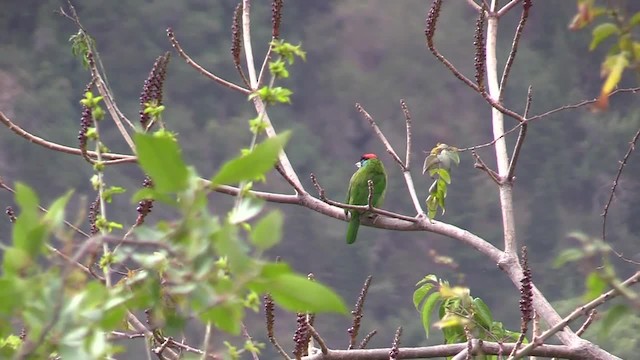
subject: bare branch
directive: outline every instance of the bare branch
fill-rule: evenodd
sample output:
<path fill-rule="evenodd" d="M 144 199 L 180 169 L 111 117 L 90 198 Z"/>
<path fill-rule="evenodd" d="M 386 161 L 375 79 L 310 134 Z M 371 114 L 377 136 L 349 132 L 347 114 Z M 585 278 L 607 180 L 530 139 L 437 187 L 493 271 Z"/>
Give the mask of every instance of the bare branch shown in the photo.
<path fill-rule="evenodd" d="M 406 128 L 406 153 L 404 166 L 408 171 L 410 168 L 410 163 L 412 148 L 412 119 L 407 105 L 404 99 L 401 99 L 400 102 L 403 113 L 405 118 Z"/>
<path fill-rule="evenodd" d="M 266 54 L 263 61 L 258 77 L 258 81 L 257 85 L 258 87 L 263 83 L 265 74 L 266 74 L 267 65 L 271 58 L 271 55 L 273 50 L 273 46 L 270 44 Z"/>
<path fill-rule="evenodd" d="M 316 341 L 317 341 L 319 346 L 320 346 L 322 354 L 328 354 L 328 348 L 324 340 L 319 334 L 314 327 L 310 324 L 308 324 L 308 330 Z"/>
<path fill-rule="evenodd" d="M 360 112 L 369 123 L 372 128 L 373 128 L 374 132 L 379 139 L 384 145 L 386 149 L 387 153 L 389 153 L 395 161 L 399 164 L 403 171 L 405 171 L 406 167 L 395 151 L 392 146 L 376 123 L 369 113 L 358 103 L 354 104 L 359 113 Z"/>
<path fill-rule="evenodd" d="M 565 105 L 525 119 L 525 120 L 504 133 L 500 136 L 489 142 L 465 148 L 459 148 L 459 152 L 471 151 L 494 145 L 498 141 L 519 129 L 524 123 L 528 123 L 535 120 L 540 120 L 546 117 L 562 111 L 574 109 L 589 105 L 597 102 L 597 97 L 596 99 L 584 100 L 574 104 L 569 105 Z M 635 94 L 640 91 L 640 87 L 636 87 L 634 88 L 623 88 L 613 91 L 610 96 L 614 94 L 631 92 Z"/>
<path fill-rule="evenodd" d="M 398 358 L 405 359 L 416 359 L 435 358 L 452 357 L 466 349 L 467 343 L 465 343 L 419 347 L 412 347 L 398 348 Z M 391 348 L 379 348 L 376 349 L 328 350 L 327 354 L 320 353 L 304 357 L 305 360 L 345 360 L 356 359 L 379 360 L 388 360 Z M 532 355 L 549 358 L 554 357 L 573 360 L 584 359 L 576 355 L 576 349 L 568 346 L 560 345 L 543 345 L 533 350 Z M 509 351 L 513 348 L 513 344 L 505 344 L 493 342 L 477 341 L 477 352 L 489 355 L 498 354 L 503 347 L 505 351 Z"/>
<path fill-rule="evenodd" d="M 524 27 L 528 18 L 531 5 L 531 1 L 525 1 L 523 4 L 523 9 L 521 15 L 520 20 L 516 29 L 509 56 L 504 68 L 502 76 L 499 87 L 500 91 L 499 99 L 500 103 L 503 99 L 504 92 L 509 75 L 514 61 L 517 53 L 518 47 Z"/>
<path fill-rule="evenodd" d="M 528 126 L 527 122 L 523 122 L 520 128 L 520 130 L 513 152 L 509 166 L 509 169 L 506 177 L 506 181 L 513 181 L 516 166 L 524 141 L 527 131 Z M 525 118 L 527 117 L 530 107 L 532 100 L 532 88 L 533 87 L 529 86 L 527 94 L 527 99 L 524 114 Z"/>
<path fill-rule="evenodd" d="M 372 337 L 377 334 L 377 330 L 374 329 L 365 336 L 361 342 L 358 348 L 361 349 L 365 349 Z"/>
<path fill-rule="evenodd" d="M 474 9 L 478 11 L 482 10 L 482 7 L 477 3 L 473 0 L 467 0 L 467 3 Z"/>
<path fill-rule="evenodd" d="M 135 145 L 131 137 L 122 122 L 123 118 L 133 129 L 133 124 L 126 118 L 118 108 L 111 93 L 98 70 L 94 60 L 93 52 L 89 52 L 87 56 L 92 76 L 96 80 L 95 83 L 99 93 L 103 98 L 106 107 L 123 138 L 133 152 L 135 152 Z"/>
<path fill-rule="evenodd" d="M 507 13 L 507 12 L 521 1 L 523 0 L 511 0 L 511 1 L 501 8 L 497 13 L 497 17 L 501 17 Z"/>
<path fill-rule="evenodd" d="M 395 360 L 398 358 L 399 354 L 400 340 L 402 333 L 402 327 L 398 327 L 395 333 L 394 338 L 391 349 L 389 351 L 389 360 Z"/>
<path fill-rule="evenodd" d="M 530 352 L 551 336 L 561 331 L 567 327 L 569 323 L 608 301 L 621 294 L 618 289 L 612 289 L 597 298 L 573 311 L 559 322 L 537 337 L 536 341 L 532 342 L 514 354 L 514 356 L 509 358 L 521 358 L 532 353 Z M 623 282 L 621 283 L 621 287 L 627 287 L 635 284 L 640 281 L 640 272 L 636 272 L 636 273 Z"/>
<path fill-rule="evenodd" d="M 623 158 L 619 163 L 619 167 L 612 184 L 608 199 L 604 206 L 603 213 L 600 215 L 603 217 L 602 226 L 602 240 L 606 242 L 606 228 L 608 215 L 610 206 L 613 200 L 617 186 L 618 186 L 619 180 L 626 165 L 630 156 L 634 150 L 640 136 L 640 128 L 634 136 L 629 144 L 629 146 Z"/>
<path fill-rule="evenodd" d="M 372 277 L 370 274 L 366 279 L 356 302 L 354 309 L 351 313 L 353 316 L 352 326 L 346 331 L 349 333 L 350 339 L 349 344 L 347 349 L 349 350 L 355 348 L 355 346 L 363 315 L 364 303 L 371 283 Z"/>
<path fill-rule="evenodd" d="M 475 162 L 474 167 L 479 169 L 485 172 L 495 183 L 499 185 L 501 182 L 499 174 L 498 174 L 487 166 L 477 153 L 476 154 L 475 150 L 471 152 L 475 159 Z"/>
<path fill-rule="evenodd" d="M 597 309 L 592 309 L 589 313 L 587 320 L 586 320 L 576 333 L 576 335 L 581 336 L 588 328 L 591 325 L 597 314 Z"/>
<path fill-rule="evenodd" d="M 242 0 L 242 10 L 243 38 L 246 61 L 247 67 L 249 74 L 250 84 L 253 91 L 257 90 L 258 84 L 252 47 L 251 43 L 250 26 L 250 14 L 251 0 Z"/>
<path fill-rule="evenodd" d="M 440 53 L 435 46 L 433 40 L 435 33 L 437 21 L 440 14 L 442 0 L 434 0 L 426 19 L 425 33 L 427 45 L 428 48 L 437 59 L 441 62 L 451 71 L 453 75 L 476 92 L 480 92 L 478 86 L 465 76 L 450 62 Z"/>
<path fill-rule="evenodd" d="M 6 126 L 10 130 L 16 134 L 30 142 L 48 149 L 69 154 L 82 156 L 82 151 L 78 148 L 66 146 L 52 142 L 46 140 L 30 133 L 14 123 L 2 112 L 0 110 L 0 122 Z M 111 153 L 101 153 L 102 158 L 111 160 L 102 162 L 107 165 L 126 163 L 134 163 L 138 160 L 135 156 Z M 93 159 L 97 158 L 97 153 L 94 151 L 87 151 L 87 153 Z"/>
<path fill-rule="evenodd" d="M 275 168 L 286 181 L 294 188 L 297 193 L 298 194 L 302 194 L 306 193 L 301 183 L 297 183 L 293 181 L 293 180 L 282 167 L 279 162 L 278 164 L 276 164 Z"/>
<path fill-rule="evenodd" d="M 175 35 L 172 28 L 167 28 L 167 35 L 172 45 L 179 55 L 187 64 L 191 66 L 197 71 L 206 77 L 216 82 L 221 85 L 244 94 L 248 95 L 252 92 L 247 89 L 223 79 L 206 70 L 192 59 L 182 48 Z"/>
<path fill-rule="evenodd" d="M 418 223 L 420 219 L 380 209 L 372 206 L 371 201 L 372 194 L 371 187 L 369 192 L 367 205 L 353 205 L 339 202 L 329 199 L 325 196 L 325 192 L 318 182 L 314 174 L 311 174 L 311 179 L 319 194 L 320 200 L 329 205 L 346 210 L 353 210 L 361 212 L 367 212 L 382 215 L 412 223 Z M 342 220 L 347 220 L 346 215 L 339 218 Z M 373 223 L 378 221 L 377 217 Z M 362 218 L 360 223 L 364 223 Z"/>

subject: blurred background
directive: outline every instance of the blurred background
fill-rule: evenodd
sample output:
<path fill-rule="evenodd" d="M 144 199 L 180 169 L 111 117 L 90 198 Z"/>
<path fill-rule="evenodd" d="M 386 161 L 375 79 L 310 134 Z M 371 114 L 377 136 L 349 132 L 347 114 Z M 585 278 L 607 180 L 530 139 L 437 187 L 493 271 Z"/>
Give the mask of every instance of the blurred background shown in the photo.
<path fill-rule="evenodd" d="M 287 1 L 284 10 L 281 37 L 307 50 L 307 62 L 295 61 L 289 78 L 279 84 L 293 90 L 292 105 L 269 109 L 276 130 L 292 129 L 295 133 L 286 151 L 308 191 L 313 191 L 308 175 L 314 172 L 331 197 L 342 202 L 355 163 L 364 152 L 378 152 L 390 174 L 385 209 L 415 215 L 400 171 L 353 106 L 358 101 L 374 117 L 398 152 L 404 154 L 405 130 L 399 99 L 405 99 L 413 116 L 414 178 L 421 199 L 425 200 L 431 180 L 418 173 L 426 153 L 439 142 L 463 148 L 491 141 L 490 109 L 483 100 L 455 78 L 426 50 L 424 28 L 429 2 L 421 1 Z M 437 330 L 427 340 L 411 299 L 415 283 L 430 272 L 470 289 L 472 294 L 486 300 L 497 319 L 513 330 L 519 329 L 518 291 L 490 260 L 454 240 L 431 234 L 362 228 L 355 246 L 345 245 L 346 223 L 299 208 L 274 204 L 285 212 L 285 240 L 268 254 L 281 257 L 302 273 L 310 272 L 353 304 L 367 275 L 373 275 L 361 332 L 379 329 L 370 346 L 390 346 L 396 326 L 404 326 L 403 347 L 441 343 Z M 602 210 L 618 165 L 640 123 L 636 94 L 612 97 L 609 112 L 593 114 L 585 108 L 560 113 L 531 124 L 516 173 L 515 208 L 519 244 L 527 244 L 534 281 L 564 316 L 579 303 L 586 274 L 575 268 L 552 268 L 553 259 L 562 249 L 578 245 L 565 235 L 575 230 L 599 237 Z M 88 32 L 94 37 L 117 102 L 129 119 L 138 119 L 140 91 L 156 57 L 171 49 L 165 28 L 172 27 L 183 47 L 199 64 L 230 81 L 240 82 L 230 57 L 230 30 L 235 1 L 173 0 L 133 0 L 125 3 L 77 1 L 77 10 Z M 69 37 L 77 32 L 72 22 L 54 13 L 64 2 L 49 0 L 4 1 L 0 7 L 0 109 L 19 125 L 37 136 L 69 146 L 77 146 L 82 92 L 91 76 L 71 53 Z M 529 84 L 533 87 L 532 114 L 597 96 L 601 83 L 599 69 L 606 46 L 589 53 L 590 31 L 572 32 L 566 27 L 577 10 L 574 1 L 552 0 L 534 3 L 506 92 L 505 103 L 521 113 Z M 165 86 L 165 123 L 178 134 L 186 159 L 205 177 L 251 142 L 248 122 L 256 113 L 245 96 L 221 87 L 200 75 L 173 53 Z M 44 205 L 71 188 L 75 189 L 76 213 L 84 198 L 95 198 L 89 183 L 93 168 L 79 157 L 55 152 L 31 144 L 4 128 L 0 128 L 0 175 L 6 182 L 22 181 L 37 189 Z M 438 219 L 463 227 L 500 247 L 502 230 L 496 185 L 483 173 L 474 169 L 471 154 L 463 153 L 460 166 L 453 169 L 446 214 Z M 608 241 L 627 257 L 638 260 L 640 167 L 633 155 L 620 184 L 608 223 Z M 446 1 L 438 25 L 435 45 L 462 71 L 473 77 L 475 13 L 465 1 Z M 142 183 L 143 175 L 134 164 L 113 166 L 107 170 L 107 184 L 127 187 L 129 195 L 116 198 L 109 216 L 129 227 L 138 215 L 129 198 Z M 271 3 L 255 1 L 252 7 L 253 52 L 260 64 L 270 38 Z M 639 340 L 615 334 L 640 332 L 639 319 L 625 319 L 609 337 L 594 338 L 602 347 L 624 358 L 636 348 Z M 332 348 L 344 348 L 348 342 L 349 318 L 319 315 L 315 323 Z M 518 6 L 500 22 L 499 63 L 504 64 L 520 14 Z M 113 152 L 129 153 L 112 121 L 102 123 L 102 137 Z M 295 328 L 295 315 L 282 313 L 276 320 L 279 340 L 288 348 Z M 267 341 L 260 313 L 247 320 L 250 333 L 257 340 Z M 262 188 L 291 194 L 288 185 L 273 175 Z M 228 208 L 229 198 L 212 194 L 212 206 L 222 215 Z M 173 216 L 170 211 L 157 204 L 147 222 Z M 1 220 L 0 243 L 10 240 L 10 222 Z M 491 148 L 478 152 L 489 166 L 495 163 Z M 454 267 L 438 264 L 434 253 L 454 259 Z M 0 191 L 0 206 L 13 205 L 10 193 Z M 629 75 L 620 86 L 636 84 Z M 267 346 L 265 359 L 274 352 Z M 507 129 L 515 124 L 507 117 Z"/>

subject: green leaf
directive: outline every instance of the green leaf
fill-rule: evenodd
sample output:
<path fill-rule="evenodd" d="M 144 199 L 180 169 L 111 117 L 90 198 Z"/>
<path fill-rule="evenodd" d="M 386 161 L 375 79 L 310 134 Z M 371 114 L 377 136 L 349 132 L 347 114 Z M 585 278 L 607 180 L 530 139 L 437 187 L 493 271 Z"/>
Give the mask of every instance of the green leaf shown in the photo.
<path fill-rule="evenodd" d="M 261 276 L 265 278 L 265 279 L 269 279 L 274 278 L 283 274 L 288 274 L 293 273 L 289 265 L 281 262 L 276 263 L 270 263 L 264 264 L 261 270 Z"/>
<path fill-rule="evenodd" d="M 610 331 L 616 323 L 617 323 L 628 313 L 630 309 L 625 305 L 621 304 L 617 304 L 608 309 L 602 321 L 601 329 L 603 337 L 607 337 Z"/>
<path fill-rule="evenodd" d="M 430 283 L 428 283 L 423 285 L 415 291 L 414 290 L 413 298 L 414 308 L 415 306 L 416 310 L 420 311 L 420 304 L 435 285 Z"/>
<path fill-rule="evenodd" d="M 438 283 L 438 281 L 437 276 L 433 274 L 428 274 L 430 275 L 427 275 L 422 279 L 418 282 L 417 282 L 415 286 L 419 286 L 421 285 L 429 282 Z"/>
<path fill-rule="evenodd" d="M 585 257 L 585 253 L 582 249 L 574 248 L 570 248 L 572 249 L 567 249 L 563 251 L 558 255 L 554 261 L 553 266 L 554 268 L 558 268 L 570 262 L 574 262 L 581 259 Z"/>
<path fill-rule="evenodd" d="M 58 228 L 63 224 L 64 218 L 64 209 L 71 196 L 72 191 L 57 199 L 53 203 L 46 214 L 41 218 L 39 213 L 38 198 L 34 191 L 24 184 L 18 183 L 16 186 L 16 201 L 20 207 L 21 211 L 13 229 L 13 242 L 16 248 L 26 251 L 24 252 L 34 258 L 45 248 L 43 246 L 47 238 L 48 231 Z"/>
<path fill-rule="evenodd" d="M 160 192 L 169 193 L 179 192 L 187 187 L 188 183 L 188 169 L 182 158 L 179 146 L 175 138 L 167 132 L 162 131 L 152 134 L 136 133 L 134 139 L 136 146 L 138 161 L 143 170 L 153 179 L 155 189 Z"/>
<path fill-rule="evenodd" d="M 256 224 L 251 232 L 251 241 L 259 250 L 266 250 L 272 247 L 281 241 L 282 235 L 282 230 L 284 219 L 282 212 L 278 210 L 274 210 L 265 216 Z"/>
<path fill-rule="evenodd" d="M 600 43 L 610 36 L 614 34 L 619 33 L 619 27 L 612 23 L 604 23 L 597 26 L 593 29 L 592 36 L 592 40 L 589 46 L 590 51 L 594 50 Z"/>
<path fill-rule="evenodd" d="M 28 269 L 32 268 L 34 264 L 32 258 L 29 253 L 22 249 L 15 247 L 11 247 L 3 250 L 3 270 L 5 274 L 15 275 L 19 275 Z"/>
<path fill-rule="evenodd" d="M 65 208 L 73 193 L 73 190 L 69 190 L 66 194 L 59 198 L 55 200 L 49 208 L 47 212 L 44 217 L 44 222 L 48 225 L 49 229 L 55 229 L 60 227 L 64 224 L 65 212 Z"/>
<path fill-rule="evenodd" d="M 594 271 L 587 276 L 586 283 L 586 291 L 583 297 L 584 301 L 590 301 L 596 298 L 602 294 L 605 290 L 607 288 L 607 284 L 603 278 L 602 278 L 598 272 Z"/>
<path fill-rule="evenodd" d="M 451 182 L 451 178 L 448 170 L 443 168 L 441 169 L 439 169 L 437 173 L 442 180 L 448 184 L 452 183 Z"/>
<path fill-rule="evenodd" d="M 492 315 L 490 310 L 486 304 L 483 300 L 479 298 L 475 298 L 473 301 L 475 310 L 474 318 L 485 330 L 490 331 L 493 323 Z"/>
<path fill-rule="evenodd" d="M 241 303 L 223 303 L 225 304 L 211 308 L 200 315 L 200 319 L 205 322 L 211 322 L 216 327 L 231 334 L 236 335 L 240 334 L 242 320 L 244 316 L 243 308 Z"/>
<path fill-rule="evenodd" d="M 160 192 L 153 188 L 142 188 L 135 193 L 132 197 L 131 202 L 136 203 L 142 200 L 155 200 L 169 205 L 176 206 L 177 202 L 174 197 L 171 196 L 166 193 Z"/>
<path fill-rule="evenodd" d="M 347 314 L 347 308 L 344 302 L 334 291 L 323 285 L 315 281 L 310 281 L 306 277 L 296 274 L 282 274 L 271 279 L 262 286 L 258 286 L 253 291 L 260 292 L 268 292 L 278 304 L 289 311 L 298 312 L 308 312 L 313 313 L 330 312 Z"/>
<path fill-rule="evenodd" d="M 240 156 L 225 163 L 212 180 L 212 185 L 230 184 L 248 180 L 254 180 L 265 175 L 271 170 L 275 164 L 281 151 L 287 142 L 290 136 L 290 131 L 286 131 L 276 136 L 268 139 L 256 146 L 253 151 L 245 155 Z"/>
<path fill-rule="evenodd" d="M 607 74 L 607 78 L 604 83 L 601 90 L 601 94 L 608 96 L 618 84 L 620 82 L 622 74 L 625 69 L 629 64 L 629 60 L 627 57 L 626 53 L 623 52 L 618 54 L 609 56 L 605 61 L 606 66 L 602 66 Z"/>
<path fill-rule="evenodd" d="M 421 316 L 422 322 L 425 332 L 426 337 L 429 338 L 429 331 L 431 324 L 430 325 L 431 319 L 431 315 L 436 305 L 441 298 L 440 293 L 435 292 L 428 296 L 422 307 L 421 312 Z"/>
<path fill-rule="evenodd" d="M 637 12 L 631 17 L 629 21 L 629 25 L 630 27 L 634 27 L 640 24 L 640 11 L 638 12 Z"/>
<path fill-rule="evenodd" d="M 242 223 L 249 220 L 258 214 L 264 208 L 265 202 L 264 200 L 250 197 L 245 197 L 241 199 L 239 204 L 233 208 L 229 214 L 229 222 L 232 224 L 237 224 Z"/>
<path fill-rule="evenodd" d="M 248 255 L 249 250 L 247 244 L 240 239 L 238 235 L 238 227 L 227 223 L 218 231 L 214 234 L 214 248 L 219 256 L 226 256 L 229 262 L 229 266 L 233 274 L 238 275 L 246 271 L 251 264 L 252 260 Z"/>
<path fill-rule="evenodd" d="M 433 166 L 437 166 L 437 164 L 439 164 L 438 156 L 434 154 L 430 154 L 430 155 L 426 157 L 424 162 L 423 167 L 422 173 L 424 174 L 428 171 L 432 169 Z"/>
<path fill-rule="evenodd" d="M 460 158 L 457 150 L 450 150 L 449 152 L 448 150 L 447 156 L 457 165 L 461 164 L 460 163 Z"/>

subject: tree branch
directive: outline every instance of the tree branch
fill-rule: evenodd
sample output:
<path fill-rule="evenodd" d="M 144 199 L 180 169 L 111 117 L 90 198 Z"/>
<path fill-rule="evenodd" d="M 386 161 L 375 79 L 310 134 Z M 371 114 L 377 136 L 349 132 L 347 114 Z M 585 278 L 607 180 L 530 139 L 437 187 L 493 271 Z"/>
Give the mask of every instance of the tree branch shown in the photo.
<path fill-rule="evenodd" d="M 379 348 L 376 349 L 328 350 L 327 354 L 321 353 L 304 357 L 301 359 L 309 360 L 388 360 L 391 348 Z M 411 347 L 399 348 L 398 359 L 414 359 L 437 358 L 453 356 L 467 349 L 467 343 L 462 343 L 458 344 L 439 345 L 422 347 Z M 574 349 L 570 347 L 561 345 L 542 345 L 532 351 L 532 355 L 543 357 L 555 357 L 572 360 L 585 359 L 575 355 Z M 513 344 L 504 344 L 484 341 L 478 343 L 477 347 L 478 353 L 489 354 L 498 354 L 501 350 L 501 346 L 505 351 L 509 351 L 513 348 Z"/>
<path fill-rule="evenodd" d="M 635 147 L 640 137 L 640 128 L 634 136 L 629 144 L 628 149 L 623 158 L 622 161 L 619 161 L 619 167 L 613 180 L 608 199 L 604 207 L 603 211 L 601 215 L 603 217 L 602 226 L 602 240 L 606 242 L 606 232 L 607 218 L 609 211 L 609 209 L 615 195 L 615 191 L 618 185 L 619 180 L 626 165 L 630 156 L 635 149 Z"/>
<path fill-rule="evenodd" d="M 201 66 L 190 57 L 182 48 L 180 44 L 176 38 L 172 28 L 167 28 L 166 32 L 169 39 L 172 45 L 179 55 L 187 64 L 191 66 L 197 71 L 206 77 L 214 81 L 223 86 L 242 93 L 246 95 L 250 94 L 252 92 L 247 89 L 228 81 L 223 79 L 208 71 Z"/>
<path fill-rule="evenodd" d="M 532 342 L 523 348 L 514 355 L 514 359 L 520 358 L 525 356 L 531 354 L 533 349 L 541 345 L 540 344 L 553 335 L 561 331 L 567 327 L 570 322 L 588 313 L 592 310 L 620 294 L 619 289 L 612 289 L 586 304 L 578 308 L 546 331 L 544 332 Z M 636 272 L 636 273 L 620 284 L 623 287 L 627 287 L 635 284 L 640 281 L 640 272 Z"/>
<path fill-rule="evenodd" d="M 524 141 L 527 131 L 528 124 L 524 121 L 520 127 L 520 131 L 516 143 L 514 147 L 513 154 L 509 166 L 508 172 L 506 177 L 506 181 L 512 182 L 514 177 L 515 169 Z M 524 116 L 526 117 L 528 114 L 532 100 L 532 89 L 530 85 L 527 94 L 527 99 L 525 107 Z"/>
<path fill-rule="evenodd" d="M 82 156 L 82 152 L 80 149 L 66 146 L 52 142 L 46 140 L 30 133 L 14 123 L 2 112 L 0 110 L 0 122 L 6 126 L 11 131 L 30 142 L 48 149 L 55 151 L 69 154 Z M 133 163 L 137 162 L 137 157 L 130 155 L 119 154 L 113 153 L 101 153 L 102 159 L 111 159 L 111 160 L 102 162 L 107 165 L 126 163 Z M 97 157 L 97 153 L 94 151 L 87 151 L 87 153 L 94 161 Z"/>

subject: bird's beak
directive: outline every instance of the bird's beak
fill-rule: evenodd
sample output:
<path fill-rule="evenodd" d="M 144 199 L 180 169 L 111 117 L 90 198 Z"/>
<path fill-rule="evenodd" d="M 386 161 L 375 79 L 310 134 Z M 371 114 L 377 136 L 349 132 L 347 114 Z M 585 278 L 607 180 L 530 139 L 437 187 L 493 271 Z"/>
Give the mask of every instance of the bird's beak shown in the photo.
<path fill-rule="evenodd" d="M 361 162 L 357 162 L 356 164 L 355 162 L 355 166 L 358 168 L 360 168 L 362 166 Z"/>

